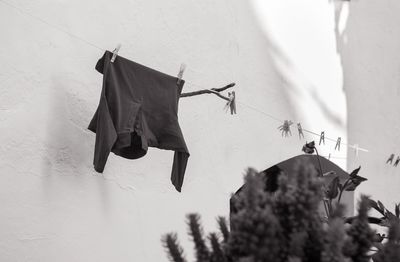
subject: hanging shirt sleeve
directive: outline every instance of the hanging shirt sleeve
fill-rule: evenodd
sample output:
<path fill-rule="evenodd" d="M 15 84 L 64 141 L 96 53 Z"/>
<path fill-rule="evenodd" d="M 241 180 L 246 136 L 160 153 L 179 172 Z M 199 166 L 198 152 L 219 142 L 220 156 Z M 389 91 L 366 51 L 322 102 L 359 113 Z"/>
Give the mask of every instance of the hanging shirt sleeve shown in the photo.
<path fill-rule="evenodd" d="M 183 183 L 184 177 L 185 172 L 189 156 L 189 153 L 185 152 L 177 151 L 175 151 L 174 155 L 173 168 L 172 166 L 171 181 L 172 183 L 175 187 L 178 192 L 181 192 L 181 188 Z"/>
<path fill-rule="evenodd" d="M 107 160 L 113 146 L 117 138 L 117 134 L 112 120 L 110 114 L 107 101 L 105 96 L 102 95 L 98 110 L 96 130 L 96 137 L 94 159 L 93 163 L 96 171 L 102 173 L 104 169 Z"/>
<path fill-rule="evenodd" d="M 117 134 L 110 112 L 105 90 L 105 82 L 107 75 L 107 70 L 105 64 L 106 56 L 104 55 L 97 63 L 95 68 L 99 72 L 103 74 L 103 86 L 100 99 L 99 105 L 96 111 L 95 116 L 89 125 L 89 129 L 96 133 L 95 148 L 93 164 L 96 171 L 102 173 L 112 148 L 117 138 Z"/>

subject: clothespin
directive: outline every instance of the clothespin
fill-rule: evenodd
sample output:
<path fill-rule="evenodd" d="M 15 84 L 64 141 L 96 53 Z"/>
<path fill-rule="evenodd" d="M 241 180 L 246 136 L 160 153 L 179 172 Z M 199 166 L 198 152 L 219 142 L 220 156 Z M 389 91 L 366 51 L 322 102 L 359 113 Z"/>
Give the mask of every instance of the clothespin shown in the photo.
<path fill-rule="evenodd" d="M 328 158 L 329 161 L 331 157 L 331 153 L 329 153 Z"/>
<path fill-rule="evenodd" d="M 400 162 L 400 156 L 398 156 L 394 164 L 395 167 L 397 167 L 397 166 Z"/>
<path fill-rule="evenodd" d="M 231 115 L 234 114 L 236 114 L 236 102 L 235 91 L 231 91 L 233 92 L 228 93 L 228 98 L 229 96 L 230 101 L 228 102 L 229 104 Z"/>
<path fill-rule="evenodd" d="M 228 103 L 226 103 L 224 108 L 227 113 L 228 109 L 230 109 L 231 114 L 236 114 L 236 102 L 235 91 L 231 91 L 233 92 L 228 92 L 228 95 L 229 101 L 226 102 Z"/>
<path fill-rule="evenodd" d="M 290 126 L 294 123 L 290 120 L 284 120 L 284 123 L 280 126 L 278 128 L 281 132 L 282 136 L 288 137 L 289 135 L 291 136 L 292 134 L 291 133 Z"/>
<path fill-rule="evenodd" d="M 299 123 L 301 122 L 297 123 L 297 126 L 299 135 L 299 139 L 301 139 L 301 137 L 304 138 L 303 130 L 301 124 Z"/>
<path fill-rule="evenodd" d="M 320 146 L 322 141 L 325 146 L 325 133 L 326 132 L 322 131 L 320 137 L 320 138 L 319 144 Z"/>
<path fill-rule="evenodd" d="M 391 154 L 388 159 L 387 158 L 386 164 L 390 162 L 391 165 L 394 159 L 394 154 Z"/>
<path fill-rule="evenodd" d="M 180 69 L 177 77 L 178 77 L 177 83 L 179 84 L 181 82 L 183 75 L 184 72 L 186 68 L 186 64 L 182 63 L 180 67 Z"/>
<path fill-rule="evenodd" d="M 355 156 L 358 157 L 359 153 L 359 151 L 360 149 L 358 144 L 354 144 L 353 149 L 354 147 L 355 152 Z"/>
<path fill-rule="evenodd" d="M 335 147 L 335 151 L 337 148 L 339 152 L 340 150 L 341 137 L 338 137 Z"/>
<path fill-rule="evenodd" d="M 116 58 L 121 47 L 121 44 L 118 44 L 116 48 L 113 50 L 113 54 L 111 60 L 112 64 L 114 62 Z"/>

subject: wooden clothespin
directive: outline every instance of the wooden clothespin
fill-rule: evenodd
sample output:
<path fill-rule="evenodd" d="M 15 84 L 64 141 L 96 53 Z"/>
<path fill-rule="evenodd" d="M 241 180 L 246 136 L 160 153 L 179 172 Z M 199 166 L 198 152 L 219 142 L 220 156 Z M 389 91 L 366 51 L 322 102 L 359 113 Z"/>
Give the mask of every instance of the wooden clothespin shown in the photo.
<path fill-rule="evenodd" d="M 229 100 L 225 106 L 230 108 L 230 111 L 231 115 L 236 114 L 236 102 L 235 91 L 231 91 L 233 92 L 228 92 L 228 96 Z"/>
<path fill-rule="evenodd" d="M 386 165 L 388 163 L 392 164 L 393 160 L 394 160 L 394 156 L 396 155 L 392 154 L 391 154 L 388 159 L 387 158 Z"/>
<path fill-rule="evenodd" d="M 395 167 L 397 167 L 397 166 L 400 162 L 400 157 L 399 155 L 396 159 L 396 160 L 394 164 Z"/>
<path fill-rule="evenodd" d="M 116 48 L 113 50 L 113 54 L 111 60 L 112 64 L 114 62 L 116 58 L 121 47 L 121 44 L 118 44 Z"/>
<path fill-rule="evenodd" d="M 329 161 L 331 157 L 331 153 L 329 153 L 328 158 Z"/>
<path fill-rule="evenodd" d="M 304 138 L 303 130 L 301 124 L 299 123 L 301 122 L 297 123 L 297 126 L 299 135 L 299 139 Z"/>
<path fill-rule="evenodd" d="M 325 133 L 326 132 L 322 131 L 320 137 L 320 138 L 319 144 L 320 146 L 322 141 L 325 146 Z"/>
<path fill-rule="evenodd" d="M 340 151 L 341 137 L 338 137 L 335 147 L 335 151 L 337 148 L 339 152 Z"/>
<path fill-rule="evenodd" d="M 177 75 L 178 79 L 177 82 L 179 85 L 182 79 L 183 75 L 183 74 L 186 68 L 186 64 L 182 63 L 180 67 L 180 69 L 178 73 L 178 77 Z"/>
<path fill-rule="evenodd" d="M 283 124 L 277 128 L 281 131 L 281 135 L 287 137 L 292 135 L 291 133 L 290 126 L 294 123 L 290 120 L 284 120 Z"/>

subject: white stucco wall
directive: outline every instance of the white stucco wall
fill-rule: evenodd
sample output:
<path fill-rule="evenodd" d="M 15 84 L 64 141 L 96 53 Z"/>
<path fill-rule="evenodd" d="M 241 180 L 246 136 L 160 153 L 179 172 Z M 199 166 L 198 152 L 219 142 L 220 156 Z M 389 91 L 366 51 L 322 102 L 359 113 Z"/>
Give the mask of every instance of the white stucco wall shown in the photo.
<path fill-rule="evenodd" d="M 399 18 L 400 2 L 395 0 L 373 1 L 359 1 L 349 2 L 342 8 L 347 17 L 345 28 L 338 39 L 338 50 L 341 54 L 344 74 L 344 88 L 347 96 L 348 116 L 348 135 L 351 143 L 358 143 L 369 149 L 370 153 L 360 153 L 357 158 L 354 153 L 349 151 L 348 163 L 350 170 L 360 165 L 363 167 L 360 174 L 369 180 L 359 186 L 358 194 L 364 193 L 376 200 L 381 200 L 388 209 L 394 212 L 394 204 L 400 202 L 400 168 L 385 163 L 391 153 L 396 154 L 395 158 L 400 155 L 399 145 L 400 141 L 400 122 L 399 118 L 400 106 L 399 100 L 400 96 L 400 56 L 399 49 L 400 43 Z"/>
<path fill-rule="evenodd" d="M 0 204 L 0 261 L 167 261 L 159 240 L 162 233 L 177 231 L 188 257 L 192 257 L 192 245 L 188 240 L 184 219 L 187 212 L 199 212 L 202 216 L 206 231 L 216 230 L 216 215 L 228 215 L 230 194 L 242 184 L 242 175 L 246 167 L 251 166 L 261 170 L 287 158 L 299 154 L 305 140 L 299 140 L 295 128 L 292 137 L 283 139 L 277 129 L 280 124 L 264 114 L 250 109 L 248 105 L 280 119 L 300 120 L 304 127 L 318 132 L 325 131 L 329 137 L 346 139 L 346 109 L 342 86 L 342 69 L 336 49 L 333 5 L 327 1 L 296 0 L 286 1 L 190 0 L 172 1 L 119 1 L 7 0 L 13 5 L 26 11 L 21 13 L 0 1 L 0 131 Z M 212 95 L 181 99 L 179 109 L 179 119 L 191 154 L 182 193 L 175 192 L 169 180 L 173 152 L 151 149 L 145 158 L 132 161 L 110 155 L 104 175 L 93 172 L 92 163 L 95 135 L 86 129 L 98 103 L 101 87 L 101 75 L 93 69 L 103 52 L 88 44 L 60 31 L 67 31 L 105 49 L 113 49 L 117 43 L 122 43 L 121 55 L 174 76 L 182 62 L 187 64 L 185 91 L 217 87 L 236 81 L 239 114 L 232 116 L 223 112 L 224 101 Z M 334 153 L 334 143 L 327 141 L 327 145 L 320 148 L 322 155 L 346 156 L 346 148 Z M 346 159 L 332 159 L 345 168 Z M 39 21 L 25 12 L 43 20 L 59 29 Z M 305 134 L 308 141 L 318 138 Z"/>

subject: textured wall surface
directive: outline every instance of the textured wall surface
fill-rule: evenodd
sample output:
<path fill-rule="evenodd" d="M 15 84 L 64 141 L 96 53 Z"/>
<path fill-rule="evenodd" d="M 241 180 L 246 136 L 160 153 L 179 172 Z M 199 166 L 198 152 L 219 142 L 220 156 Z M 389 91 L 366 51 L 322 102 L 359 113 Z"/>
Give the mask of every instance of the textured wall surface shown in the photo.
<path fill-rule="evenodd" d="M 400 41 L 400 32 L 398 28 L 400 21 L 399 13 L 400 7 L 400 2 L 393 0 L 385 0 L 383 1 L 355 1 L 342 7 L 342 11 L 347 13 L 347 21 L 346 26 L 338 39 L 338 50 L 341 54 L 344 74 L 344 86 L 347 97 L 348 115 L 348 132 L 349 142 L 362 144 L 369 149 L 371 153 L 360 153 L 358 157 L 349 152 L 348 164 L 350 169 L 360 165 L 362 166 L 361 174 L 370 180 L 360 186 L 359 193 L 366 193 L 376 200 L 381 200 L 387 208 L 394 212 L 394 204 L 399 202 L 400 198 L 399 188 L 400 184 L 400 169 L 385 163 L 391 154 L 400 155 L 400 121 L 399 117 L 400 107 L 400 55 L 399 51 Z"/>
<path fill-rule="evenodd" d="M 177 231 L 188 256 L 192 258 L 192 245 L 188 240 L 184 218 L 188 212 L 200 212 L 207 231 L 216 230 L 215 216 L 228 215 L 229 197 L 242 183 L 242 175 L 246 167 L 251 166 L 260 170 L 299 153 L 305 140 L 299 140 L 295 128 L 292 137 L 282 138 L 277 128 L 280 124 L 264 113 L 280 118 L 301 121 L 304 127 L 319 132 L 325 130 L 332 139 L 340 136 L 346 141 L 346 105 L 342 88 L 342 69 L 336 49 L 334 6 L 327 1 L 298 0 L 284 1 L 254 1 L 228 0 L 120 1 L 36 0 L 5 0 L 19 11 L 0 0 L 0 133 L 0 261 L 70 262 L 75 261 L 167 261 L 160 242 L 161 233 Z M 123 159 L 111 154 L 103 174 L 96 173 L 92 167 L 95 135 L 86 129 L 98 103 L 102 79 L 93 67 L 104 51 L 77 38 L 82 38 L 104 49 L 113 49 L 117 43 L 122 43 L 121 55 L 169 74 L 176 75 L 182 62 L 187 64 L 185 91 L 216 87 L 235 81 L 238 100 L 238 115 L 231 116 L 223 111 L 224 101 L 212 95 L 181 99 L 179 107 L 179 119 L 191 154 L 182 193 L 176 193 L 169 181 L 173 152 L 150 149 L 146 157 L 135 161 Z M 334 143 L 328 141 L 320 150 L 325 155 L 332 153 L 339 165 L 346 166 L 346 149 L 334 152 Z M 308 141 L 318 138 L 305 134 Z M 72 32 L 74 37 L 63 32 Z"/>

